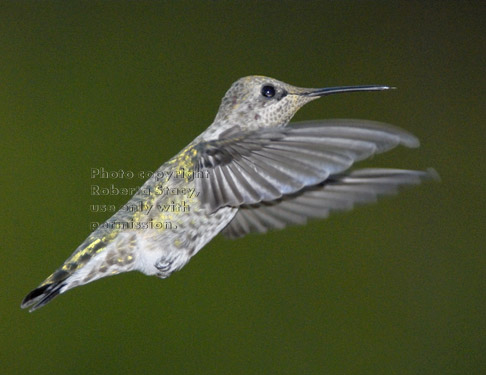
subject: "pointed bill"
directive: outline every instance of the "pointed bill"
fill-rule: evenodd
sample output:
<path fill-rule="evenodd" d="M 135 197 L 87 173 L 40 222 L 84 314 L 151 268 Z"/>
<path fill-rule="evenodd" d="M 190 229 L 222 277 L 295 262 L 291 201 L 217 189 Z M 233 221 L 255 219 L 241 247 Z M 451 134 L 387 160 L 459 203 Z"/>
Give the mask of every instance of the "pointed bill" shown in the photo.
<path fill-rule="evenodd" d="M 340 93 L 358 92 L 369 91 L 381 91 L 386 90 L 395 89 L 395 87 L 386 86 L 382 85 L 363 85 L 359 86 L 342 86 L 325 88 L 313 89 L 302 89 L 306 91 L 296 93 L 299 95 L 310 97 L 320 97 L 333 94 Z"/>

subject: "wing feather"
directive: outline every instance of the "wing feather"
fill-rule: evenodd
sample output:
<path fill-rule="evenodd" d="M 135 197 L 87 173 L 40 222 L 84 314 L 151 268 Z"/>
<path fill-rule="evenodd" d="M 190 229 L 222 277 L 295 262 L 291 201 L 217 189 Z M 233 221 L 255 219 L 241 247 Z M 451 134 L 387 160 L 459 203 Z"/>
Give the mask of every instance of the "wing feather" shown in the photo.
<path fill-rule="evenodd" d="M 322 183 L 330 176 L 344 172 L 355 162 L 367 158 L 374 154 L 384 152 L 400 144 L 410 147 L 418 147 L 418 140 L 412 135 L 402 130 L 386 124 L 366 121 L 348 120 L 330 120 L 326 121 L 298 123 L 278 128 L 264 129 L 248 132 L 225 132 L 226 136 L 218 139 L 201 143 L 196 146 L 196 166 L 209 172 L 209 178 L 196 179 L 196 188 L 201 194 L 201 201 L 214 211 L 223 206 L 231 206 L 235 207 L 273 201 L 298 192 L 304 188 Z"/>
<path fill-rule="evenodd" d="M 332 176 L 326 181 L 320 184 L 303 190 L 295 194 L 284 197 L 271 203 L 262 203 L 251 205 L 245 205 L 240 208 L 234 218 L 222 232 L 226 236 L 232 238 L 240 237 L 253 232 L 263 233 L 271 229 L 279 229 L 292 224 L 303 224 L 310 218 L 327 218 L 330 212 L 337 211 L 350 210 L 357 204 L 371 203 L 376 201 L 379 196 L 396 194 L 401 186 L 419 184 L 422 180 L 438 177 L 434 170 L 420 171 L 389 169 L 362 169 Z"/>

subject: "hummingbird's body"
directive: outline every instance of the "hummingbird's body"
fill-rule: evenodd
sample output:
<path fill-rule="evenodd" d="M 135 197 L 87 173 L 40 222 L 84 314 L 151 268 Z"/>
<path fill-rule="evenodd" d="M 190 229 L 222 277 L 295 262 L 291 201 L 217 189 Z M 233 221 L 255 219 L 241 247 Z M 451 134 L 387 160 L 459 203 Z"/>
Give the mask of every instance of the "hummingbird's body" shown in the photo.
<path fill-rule="evenodd" d="M 404 131 L 384 124 L 353 120 L 333 120 L 292 124 L 287 124 L 301 106 L 319 97 L 338 92 L 384 90 L 389 88 L 382 86 L 365 86 L 324 89 L 308 89 L 298 88 L 267 77 L 251 76 L 236 81 L 224 97 L 213 124 L 178 154 L 160 167 L 125 206 L 90 235 L 65 262 L 62 266 L 24 299 L 22 307 L 31 307 L 31 311 L 44 305 L 57 295 L 75 287 L 109 275 L 135 270 L 163 278 L 180 269 L 208 242 L 220 232 L 229 237 L 239 237 L 251 232 L 262 232 L 292 224 L 304 223 L 308 218 L 326 217 L 330 211 L 351 209 L 354 204 L 376 200 L 377 195 L 394 193 L 398 186 L 418 183 L 420 179 L 428 176 L 428 172 L 382 169 L 368 169 L 345 172 L 354 162 L 388 150 L 400 144 L 410 147 L 418 146 L 417 139 Z"/>

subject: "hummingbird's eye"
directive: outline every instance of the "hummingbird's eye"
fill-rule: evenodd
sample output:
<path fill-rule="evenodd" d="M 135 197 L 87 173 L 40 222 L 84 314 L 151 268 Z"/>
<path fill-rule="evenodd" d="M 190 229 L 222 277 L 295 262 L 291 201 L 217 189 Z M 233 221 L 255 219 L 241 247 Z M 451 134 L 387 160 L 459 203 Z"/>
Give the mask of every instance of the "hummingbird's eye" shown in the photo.
<path fill-rule="evenodd" d="M 271 98 L 275 96 L 275 89 L 273 86 L 269 85 L 262 86 L 261 93 L 264 97 Z"/>

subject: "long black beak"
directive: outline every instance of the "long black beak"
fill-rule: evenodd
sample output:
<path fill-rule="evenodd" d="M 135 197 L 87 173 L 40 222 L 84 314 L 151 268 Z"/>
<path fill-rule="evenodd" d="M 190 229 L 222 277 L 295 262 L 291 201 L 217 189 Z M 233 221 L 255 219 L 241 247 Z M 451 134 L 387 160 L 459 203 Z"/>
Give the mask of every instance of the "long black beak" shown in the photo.
<path fill-rule="evenodd" d="M 395 88 L 393 87 L 377 85 L 364 85 L 362 86 L 345 86 L 325 88 L 317 89 L 310 91 L 301 93 L 300 95 L 311 97 L 317 97 L 329 95 L 339 93 L 351 92 L 370 91 L 377 91 L 393 89 Z"/>

